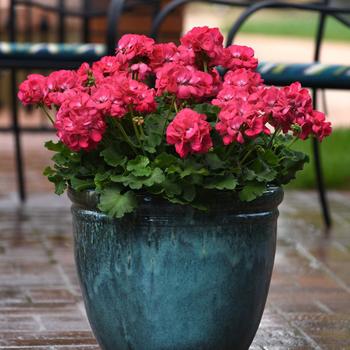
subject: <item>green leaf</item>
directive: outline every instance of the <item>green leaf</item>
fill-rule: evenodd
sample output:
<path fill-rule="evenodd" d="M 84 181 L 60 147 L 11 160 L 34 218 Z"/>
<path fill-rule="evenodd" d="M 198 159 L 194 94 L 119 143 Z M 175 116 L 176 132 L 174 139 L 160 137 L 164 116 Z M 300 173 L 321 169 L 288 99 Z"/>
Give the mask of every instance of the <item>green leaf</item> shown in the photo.
<path fill-rule="evenodd" d="M 70 183 L 73 189 L 77 191 L 81 191 L 87 189 L 93 189 L 95 184 L 93 179 L 81 179 L 75 176 L 72 176 L 70 179 Z"/>
<path fill-rule="evenodd" d="M 188 202 L 192 202 L 196 196 L 196 189 L 194 185 L 185 183 L 184 185 L 183 183 L 183 198 Z"/>
<path fill-rule="evenodd" d="M 180 184 L 175 180 L 171 180 L 168 178 L 164 181 L 163 185 L 165 192 L 168 197 L 174 197 L 181 194 L 182 192 L 182 188 Z"/>
<path fill-rule="evenodd" d="M 126 162 L 127 158 L 119 153 L 113 146 L 109 146 L 101 152 L 101 155 L 104 159 L 107 164 L 113 167 L 122 166 L 124 166 Z"/>
<path fill-rule="evenodd" d="M 253 170 L 256 176 L 256 180 L 260 182 L 269 182 L 274 180 L 277 176 L 277 171 L 267 164 L 261 159 L 256 159 L 253 163 L 251 167 L 251 170 Z"/>
<path fill-rule="evenodd" d="M 172 164 L 174 165 L 170 165 L 166 170 L 166 173 L 170 175 L 171 174 L 179 174 L 183 172 L 183 170 L 179 165 L 175 164 Z"/>
<path fill-rule="evenodd" d="M 207 115 L 209 117 L 216 117 L 220 110 L 220 108 L 214 105 L 208 103 L 205 103 L 201 104 L 197 104 L 193 107 L 196 112 Z"/>
<path fill-rule="evenodd" d="M 55 165 L 61 166 L 65 166 L 67 164 L 67 160 L 68 160 L 66 156 L 65 157 L 64 153 L 57 153 L 53 155 L 52 160 L 57 164 Z"/>
<path fill-rule="evenodd" d="M 143 181 L 142 178 L 139 178 L 133 175 L 133 174 L 130 174 L 126 175 L 117 175 L 111 176 L 111 181 L 117 183 L 122 183 L 125 187 L 129 187 L 132 189 L 141 189 L 143 185 Z"/>
<path fill-rule="evenodd" d="M 143 146 L 145 150 L 146 151 L 150 153 L 155 153 L 156 151 L 156 147 L 160 145 L 161 144 L 162 136 L 162 135 L 156 132 L 150 132 L 146 137 L 144 141 Z"/>
<path fill-rule="evenodd" d="M 253 182 L 249 183 L 247 183 L 240 192 L 239 194 L 239 198 L 243 201 L 251 201 L 262 195 L 266 187 L 266 185 L 261 183 Z"/>
<path fill-rule="evenodd" d="M 234 190 L 236 187 L 238 183 L 237 179 L 231 174 L 224 177 L 218 177 L 211 179 L 205 184 L 205 188 L 211 189 L 226 190 L 224 189 L 230 190 Z"/>
<path fill-rule="evenodd" d="M 131 160 L 127 163 L 127 170 L 131 172 L 132 172 L 133 175 L 138 176 L 147 176 L 151 175 L 152 171 L 152 169 L 147 165 L 150 163 L 149 159 L 145 156 L 138 155 L 135 159 Z"/>
<path fill-rule="evenodd" d="M 66 146 L 60 141 L 59 141 L 56 143 L 55 143 L 52 141 L 46 141 L 44 145 L 48 150 L 56 152 L 61 152 L 61 151 L 66 149 Z"/>
<path fill-rule="evenodd" d="M 51 168 L 52 167 L 46 167 L 43 172 L 43 176 L 47 176 L 49 181 L 54 184 L 55 188 L 55 192 L 58 196 L 59 195 L 63 194 L 67 187 L 67 183 L 66 179 L 62 176 L 58 174 L 56 170 Z"/>
<path fill-rule="evenodd" d="M 131 213 L 137 206 L 137 200 L 135 194 L 131 190 L 121 195 L 119 188 L 115 187 L 111 187 L 102 191 L 100 197 L 100 202 L 98 208 L 103 212 L 107 214 L 112 217 L 118 218 L 122 218 L 126 213 Z"/>
<path fill-rule="evenodd" d="M 201 164 L 196 163 L 190 160 L 186 160 L 184 164 L 184 169 L 181 173 L 179 177 L 184 178 L 191 175 L 201 175 L 205 176 L 209 175 L 209 171 Z"/>
<path fill-rule="evenodd" d="M 139 177 L 135 176 L 131 173 L 127 175 L 115 175 L 111 176 L 111 181 L 118 183 L 122 183 L 123 185 L 127 187 L 128 186 L 132 189 L 140 189 L 144 186 L 149 187 L 153 186 L 153 185 L 162 183 L 165 179 L 165 177 L 163 171 L 159 168 L 154 168 L 156 169 L 151 170 L 151 174 L 149 177 L 143 176 L 145 177 Z"/>
<path fill-rule="evenodd" d="M 143 146 L 146 151 L 150 153 L 156 153 L 156 147 L 160 145 L 162 141 L 163 136 L 164 124 L 166 122 L 164 118 L 164 113 L 157 114 L 156 113 L 149 115 L 145 118 L 144 125 L 144 131 L 146 136 L 143 143 Z"/>
<path fill-rule="evenodd" d="M 187 202 L 180 199 L 176 197 L 167 197 L 167 200 L 172 203 L 177 204 L 183 205 L 188 204 Z"/>
<path fill-rule="evenodd" d="M 154 163 L 156 166 L 164 170 L 164 169 L 168 168 L 173 165 L 178 163 L 178 158 L 173 155 L 164 152 L 160 154 L 155 158 Z"/>
<path fill-rule="evenodd" d="M 49 177 L 47 176 L 52 176 L 57 172 L 49 166 L 45 168 L 43 172 L 43 175 Z"/>
<path fill-rule="evenodd" d="M 212 152 L 206 154 L 206 161 L 209 167 L 214 170 L 225 168 L 226 164 L 225 162 L 220 159 L 218 155 Z"/>
<path fill-rule="evenodd" d="M 111 175 L 111 173 L 110 171 L 106 171 L 102 173 L 97 173 L 94 178 L 94 182 L 96 187 L 96 190 L 102 190 L 103 186 L 104 188 L 104 183 L 108 180 Z"/>
<path fill-rule="evenodd" d="M 56 178 L 58 179 L 54 181 L 49 180 L 54 183 L 55 187 L 55 194 L 60 195 L 64 193 L 67 187 L 67 185 L 66 181 L 61 178 L 60 179 Z"/>
<path fill-rule="evenodd" d="M 154 185 L 154 184 L 158 184 L 162 183 L 165 179 L 165 177 L 163 171 L 159 168 L 154 168 L 151 175 L 148 179 L 143 180 L 143 184 L 148 187 L 150 187 Z"/>
<path fill-rule="evenodd" d="M 248 168 L 246 168 L 242 170 L 242 174 L 243 178 L 247 181 L 250 181 L 255 180 L 256 176 L 255 172 L 252 170 Z"/>
<path fill-rule="evenodd" d="M 261 156 L 264 161 L 268 164 L 272 166 L 274 166 L 278 165 L 279 161 L 279 157 L 271 150 L 268 150 L 261 155 Z"/>
<path fill-rule="evenodd" d="M 289 149 L 283 148 L 280 153 L 281 158 L 279 170 L 279 175 L 276 183 L 281 185 L 282 184 L 286 184 L 290 182 L 295 176 L 297 171 L 302 170 L 305 164 L 309 161 L 309 157 L 305 154 L 301 152 L 296 151 Z"/>

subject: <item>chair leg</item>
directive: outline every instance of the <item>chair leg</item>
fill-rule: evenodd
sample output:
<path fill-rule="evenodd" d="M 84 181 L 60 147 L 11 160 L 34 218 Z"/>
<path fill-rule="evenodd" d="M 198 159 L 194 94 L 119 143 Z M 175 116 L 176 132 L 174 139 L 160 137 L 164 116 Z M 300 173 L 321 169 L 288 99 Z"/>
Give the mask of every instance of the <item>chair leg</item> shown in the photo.
<path fill-rule="evenodd" d="M 15 151 L 16 170 L 17 176 L 17 182 L 19 198 L 23 203 L 26 199 L 26 194 L 24 174 L 23 158 L 22 153 L 21 143 L 20 130 L 18 120 L 17 95 L 17 87 L 16 70 L 11 68 L 10 76 L 11 75 L 10 79 L 11 89 L 11 94 L 12 124 L 14 137 Z"/>
<path fill-rule="evenodd" d="M 316 179 L 319 196 L 324 223 L 327 229 L 331 228 L 332 222 L 328 202 L 326 196 L 326 191 L 324 183 L 324 179 L 323 175 L 321 159 L 319 143 L 317 139 L 314 138 L 312 142 L 313 153 L 315 168 Z M 317 105 L 317 92 L 314 88 L 313 93 L 313 100 L 315 109 Z"/>
<path fill-rule="evenodd" d="M 328 202 L 326 196 L 326 192 L 324 184 L 324 180 L 323 176 L 321 160 L 320 154 L 319 143 L 317 139 L 313 139 L 313 152 L 315 164 L 316 179 L 318 188 L 319 196 L 323 217 L 324 222 L 327 228 L 331 228 L 332 222 L 330 214 Z"/>

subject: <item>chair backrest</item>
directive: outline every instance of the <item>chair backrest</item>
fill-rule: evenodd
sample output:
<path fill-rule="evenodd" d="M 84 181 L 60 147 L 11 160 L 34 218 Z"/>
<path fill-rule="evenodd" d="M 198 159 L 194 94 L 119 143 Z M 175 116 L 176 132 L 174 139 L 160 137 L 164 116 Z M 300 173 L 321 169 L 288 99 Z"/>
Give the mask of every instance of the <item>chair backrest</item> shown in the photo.
<path fill-rule="evenodd" d="M 262 0 L 246 9 L 234 23 L 230 29 L 227 38 L 227 45 L 231 44 L 234 40 L 236 35 L 243 25 L 251 16 L 260 11 L 266 9 L 292 9 L 306 11 L 319 14 L 320 18 L 316 41 L 316 50 L 318 52 L 324 35 L 325 22 L 326 16 L 331 16 L 342 22 L 342 23 L 350 27 L 350 22 L 343 17 L 350 15 L 350 3 L 345 0 L 341 2 L 349 4 L 346 7 L 342 6 L 343 7 L 336 6 L 331 2 L 334 0 L 321 0 L 317 3 L 313 2 L 308 3 L 276 1 L 272 0 Z M 317 60 L 318 55 L 316 51 L 315 58 Z"/>
<path fill-rule="evenodd" d="M 330 0 L 330 5 L 342 9 L 348 9 L 350 8 L 350 4 L 349 0 Z M 339 20 L 344 24 L 348 26 L 350 26 L 350 14 L 338 14 L 338 20 Z"/>
<path fill-rule="evenodd" d="M 108 13 L 109 0 L 14 0 L 10 0 L 9 13 L 8 19 L 9 37 L 9 41 L 25 41 L 29 42 L 36 41 L 40 41 L 47 40 L 61 42 L 72 41 L 72 31 L 68 31 L 67 20 L 75 19 L 74 31 L 73 41 L 89 42 L 91 33 L 89 23 L 95 18 L 102 17 L 106 17 Z M 39 33 L 39 35 L 34 34 Z"/>
<path fill-rule="evenodd" d="M 174 11 L 178 10 L 181 6 L 189 4 L 195 2 L 200 2 L 210 4 L 226 5 L 236 7 L 247 7 L 259 0 L 172 0 L 167 3 L 155 17 L 153 20 L 152 27 L 149 35 L 155 39 L 158 39 L 160 31 L 162 25 L 165 21 Z"/>

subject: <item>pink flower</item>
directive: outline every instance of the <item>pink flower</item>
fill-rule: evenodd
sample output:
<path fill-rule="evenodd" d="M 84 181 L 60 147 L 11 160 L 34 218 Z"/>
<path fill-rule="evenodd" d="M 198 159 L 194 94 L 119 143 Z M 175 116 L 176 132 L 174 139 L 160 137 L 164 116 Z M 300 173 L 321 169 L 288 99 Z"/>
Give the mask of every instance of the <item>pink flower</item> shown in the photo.
<path fill-rule="evenodd" d="M 264 105 L 265 112 L 268 114 L 278 115 L 281 111 L 281 101 L 284 97 L 284 96 L 280 89 L 277 88 L 273 86 L 269 87 L 264 87 L 259 91 L 260 95 L 260 99 L 261 99 Z M 283 101 L 282 104 L 284 104 Z"/>
<path fill-rule="evenodd" d="M 230 109 L 230 106 L 238 100 L 245 101 L 247 101 L 249 97 L 249 93 L 245 90 L 238 89 L 234 86 L 226 85 L 225 84 L 221 90 L 220 90 L 215 99 L 212 100 L 212 104 L 217 106 L 221 108 L 222 109 Z"/>
<path fill-rule="evenodd" d="M 72 88 L 75 87 L 77 80 L 77 75 L 75 71 L 67 70 L 59 70 L 52 72 L 47 78 L 47 82 L 46 80 L 48 90 L 51 91 L 61 91 L 61 92 Z"/>
<path fill-rule="evenodd" d="M 196 53 L 191 49 L 186 46 L 182 45 L 181 44 L 178 48 L 178 57 L 176 61 L 177 62 L 184 66 L 196 66 Z M 200 58 L 198 62 L 197 62 L 199 66 L 195 68 L 201 69 L 204 69 L 203 63 L 201 59 Z"/>
<path fill-rule="evenodd" d="M 210 74 L 197 70 L 191 66 L 182 66 L 175 63 L 170 63 L 158 70 L 157 75 L 156 86 L 157 94 L 158 96 L 166 92 L 176 95 L 178 99 L 188 99 L 193 98 L 197 100 L 212 95 L 213 89 L 216 85 L 213 85 L 213 78 Z"/>
<path fill-rule="evenodd" d="M 265 103 L 265 112 L 271 115 L 270 123 L 276 128 L 281 128 L 284 133 L 286 133 L 291 130 L 291 126 L 295 123 L 296 119 L 305 119 L 306 116 L 312 112 L 312 100 L 308 90 L 301 87 L 300 83 L 296 82 L 279 90 L 275 87 L 266 88 L 262 90 L 262 99 Z"/>
<path fill-rule="evenodd" d="M 150 58 L 150 65 L 152 69 L 156 71 L 163 66 L 168 63 L 176 62 L 179 58 L 179 54 L 177 46 L 174 43 L 170 42 L 169 43 L 159 44 L 154 45 L 152 54 Z"/>
<path fill-rule="evenodd" d="M 113 117 L 122 118 L 128 113 L 130 109 L 142 113 L 148 113 L 152 112 L 156 109 L 155 94 L 154 89 L 150 89 L 146 84 L 137 81 L 130 78 L 125 73 L 112 77 L 106 78 L 103 83 L 96 87 L 92 88 L 92 93 L 91 98 L 96 104 L 96 108 L 100 110 L 103 114 L 112 116 Z"/>
<path fill-rule="evenodd" d="M 219 92 L 222 89 L 223 85 L 222 79 L 217 69 L 215 67 L 208 72 L 211 76 L 213 80 L 212 81 L 212 87 L 210 92 L 208 92 L 207 96 L 212 98 L 216 96 Z"/>
<path fill-rule="evenodd" d="M 41 103 L 46 95 L 47 94 L 46 83 L 46 79 L 43 75 L 37 74 L 30 74 L 25 81 L 21 83 L 19 87 L 18 98 L 24 105 Z"/>
<path fill-rule="evenodd" d="M 105 114 L 110 114 L 110 111 L 112 103 L 114 99 L 113 92 L 113 86 L 109 84 L 104 84 L 99 86 L 92 89 L 91 97 L 92 99 L 96 104 L 96 108 Z"/>
<path fill-rule="evenodd" d="M 90 67 L 88 63 L 85 62 L 81 64 L 81 65 L 76 72 L 77 74 L 77 83 L 82 86 L 85 86 L 88 80 L 89 76 L 89 74 L 91 71 Z"/>
<path fill-rule="evenodd" d="M 188 108 L 185 108 L 178 113 L 168 127 L 166 133 L 167 144 L 175 145 L 175 149 L 182 159 L 189 154 L 194 154 L 207 153 L 213 145 L 210 135 L 211 126 L 206 120 L 206 115 L 198 113 Z"/>
<path fill-rule="evenodd" d="M 139 112 L 144 113 L 148 113 L 152 112 L 156 109 L 155 94 L 154 89 L 150 89 L 146 84 L 130 79 L 129 82 L 129 86 L 127 91 L 125 91 L 124 100 L 128 105 L 132 105 L 133 109 Z"/>
<path fill-rule="evenodd" d="M 282 91 L 284 94 L 287 101 L 287 105 L 283 107 L 288 110 L 288 113 L 295 115 L 296 118 L 300 115 L 304 115 L 308 112 L 312 110 L 312 99 L 310 94 L 308 90 L 302 87 L 299 82 L 295 82 L 289 86 L 283 87 Z"/>
<path fill-rule="evenodd" d="M 116 54 L 119 60 L 120 60 L 124 57 L 127 61 L 135 63 L 139 61 L 143 61 L 146 57 L 148 60 L 153 51 L 154 44 L 155 44 L 154 40 L 144 35 L 126 34 L 119 40 L 118 45 L 116 50 Z"/>
<path fill-rule="evenodd" d="M 96 147 L 101 140 L 106 128 L 106 125 L 95 103 L 88 94 L 82 92 L 73 94 L 67 98 L 61 106 L 56 117 L 55 126 L 59 139 L 73 151 L 85 150 L 87 151 Z"/>
<path fill-rule="evenodd" d="M 251 99 L 249 95 L 247 98 L 241 98 L 243 99 L 236 98 L 232 99 L 219 114 L 219 121 L 216 125 L 216 129 L 222 137 L 225 145 L 235 142 L 244 143 L 244 136 L 253 138 L 261 134 L 261 133 L 270 134 L 270 130 L 266 127 L 267 119 L 264 112 L 259 109 L 256 104 L 258 100 Z"/>
<path fill-rule="evenodd" d="M 246 127 L 244 131 L 245 135 L 249 137 L 253 137 L 253 138 L 261 134 L 261 133 L 270 134 L 270 130 L 266 127 L 266 120 L 261 114 L 260 116 L 258 113 L 246 119 Z"/>
<path fill-rule="evenodd" d="M 326 122 L 324 113 L 314 110 L 311 113 L 307 114 L 304 118 L 300 117 L 296 119 L 296 124 L 301 127 L 301 131 L 299 135 L 298 134 L 299 138 L 304 140 L 311 135 L 315 136 L 319 141 L 322 141 L 324 137 L 329 136 L 332 131 L 331 122 Z"/>
<path fill-rule="evenodd" d="M 325 118 L 325 114 L 321 112 L 314 110 L 311 115 L 311 119 L 313 120 L 313 124 L 312 129 L 314 136 L 320 141 L 322 141 L 324 137 L 325 137 L 329 136 L 332 132 L 332 128 L 331 123 L 326 121 Z"/>
<path fill-rule="evenodd" d="M 196 63 L 198 67 L 203 68 L 203 62 L 207 62 L 206 63 L 208 67 L 213 67 L 219 65 L 223 63 L 223 37 L 220 32 L 218 28 L 210 28 L 206 26 L 202 27 L 196 27 L 191 30 L 180 39 L 182 46 L 194 52 L 196 56 Z"/>
<path fill-rule="evenodd" d="M 137 80 L 143 81 L 147 76 L 147 75 L 151 73 L 151 69 L 150 66 L 144 63 L 140 62 L 141 63 L 132 64 L 130 68 L 131 72 L 137 77 Z"/>
<path fill-rule="evenodd" d="M 231 86 L 242 89 L 246 89 L 250 94 L 258 89 L 257 88 L 263 84 L 263 80 L 260 74 L 253 71 L 241 68 L 243 69 L 238 69 L 233 71 L 229 71 L 225 74 L 224 81 L 224 86 L 230 85 Z"/>
<path fill-rule="evenodd" d="M 53 72 L 47 77 L 46 84 L 48 92 L 47 97 L 46 95 L 45 101 L 46 105 L 50 106 L 52 104 L 59 106 L 61 105 L 64 99 L 63 93 L 68 90 L 72 89 L 76 87 L 78 83 L 78 77 L 76 71 L 66 70 L 59 70 Z"/>
<path fill-rule="evenodd" d="M 97 81 L 101 81 L 102 79 L 106 77 L 111 76 L 118 72 L 124 68 L 117 58 L 114 56 L 105 56 L 98 61 L 93 63 L 92 68 L 92 72 L 94 77 Z"/>
<path fill-rule="evenodd" d="M 242 68 L 254 70 L 258 64 L 258 60 L 254 56 L 254 51 L 251 47 L 236 45 L 231 45 L 225 49 L 225 61 L 223 65 L 226 68 L 233 70 Z"/>
<path fill-rule="evenodd" d="M 240 115 L 236 114 L 226 111 L 222 111 L 219 115 L 219 121 L 216 125 L 216 129 L 223 139 L 223 144 L 228 145 L 234 142 L 244 143 L 244 138 L 242 132 L 240 130 L 246 119 Z"/>

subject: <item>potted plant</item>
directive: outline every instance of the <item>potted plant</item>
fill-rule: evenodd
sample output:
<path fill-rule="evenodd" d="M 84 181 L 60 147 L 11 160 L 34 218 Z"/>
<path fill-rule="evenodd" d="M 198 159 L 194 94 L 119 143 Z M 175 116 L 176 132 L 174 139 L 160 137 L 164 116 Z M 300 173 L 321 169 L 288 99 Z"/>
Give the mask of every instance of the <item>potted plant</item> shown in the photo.
<path fill-rule="evenodd" d="M 119 41 L 115 56 L 105 57 L 91 65 L 85 63 L 76 71 L 55 71 L 47 77 L 33 73 L 20 85 L 18 96 L 23 103 L 39 106 L 47 115 L 57 130 L 58 142 L 47 141 L 46 147 L 54 152 L 53 167 L 48 167 L 44 173 L 55 185 L 57 195 L 67 190 L 72 203 L 76 264 L 88 317 L 99 344 L 106 350 L 139 349 L 145 350 L 186 349 L 248 349 L 257 330 L 265 306 L 274 260 L 276 237 L 277 207 L 283 196 L 281 186 L 289 182 L 307 160 L 307 156 L 290 148 L 295 140 L 313 137 L 321 140 L 332 131 L 323 113 L 313 110 L 310 94 L 297 83 L 283 88 L 267 87 L 256 70 L 257 61 L 251 48 L 237 45 L 223 48 L 223 38 L 218 29 L 194 28 L 181 38 L 181 46 L 173 43 L 157 44 L 150 38 L 140 35 L 125 35 Z"/>

